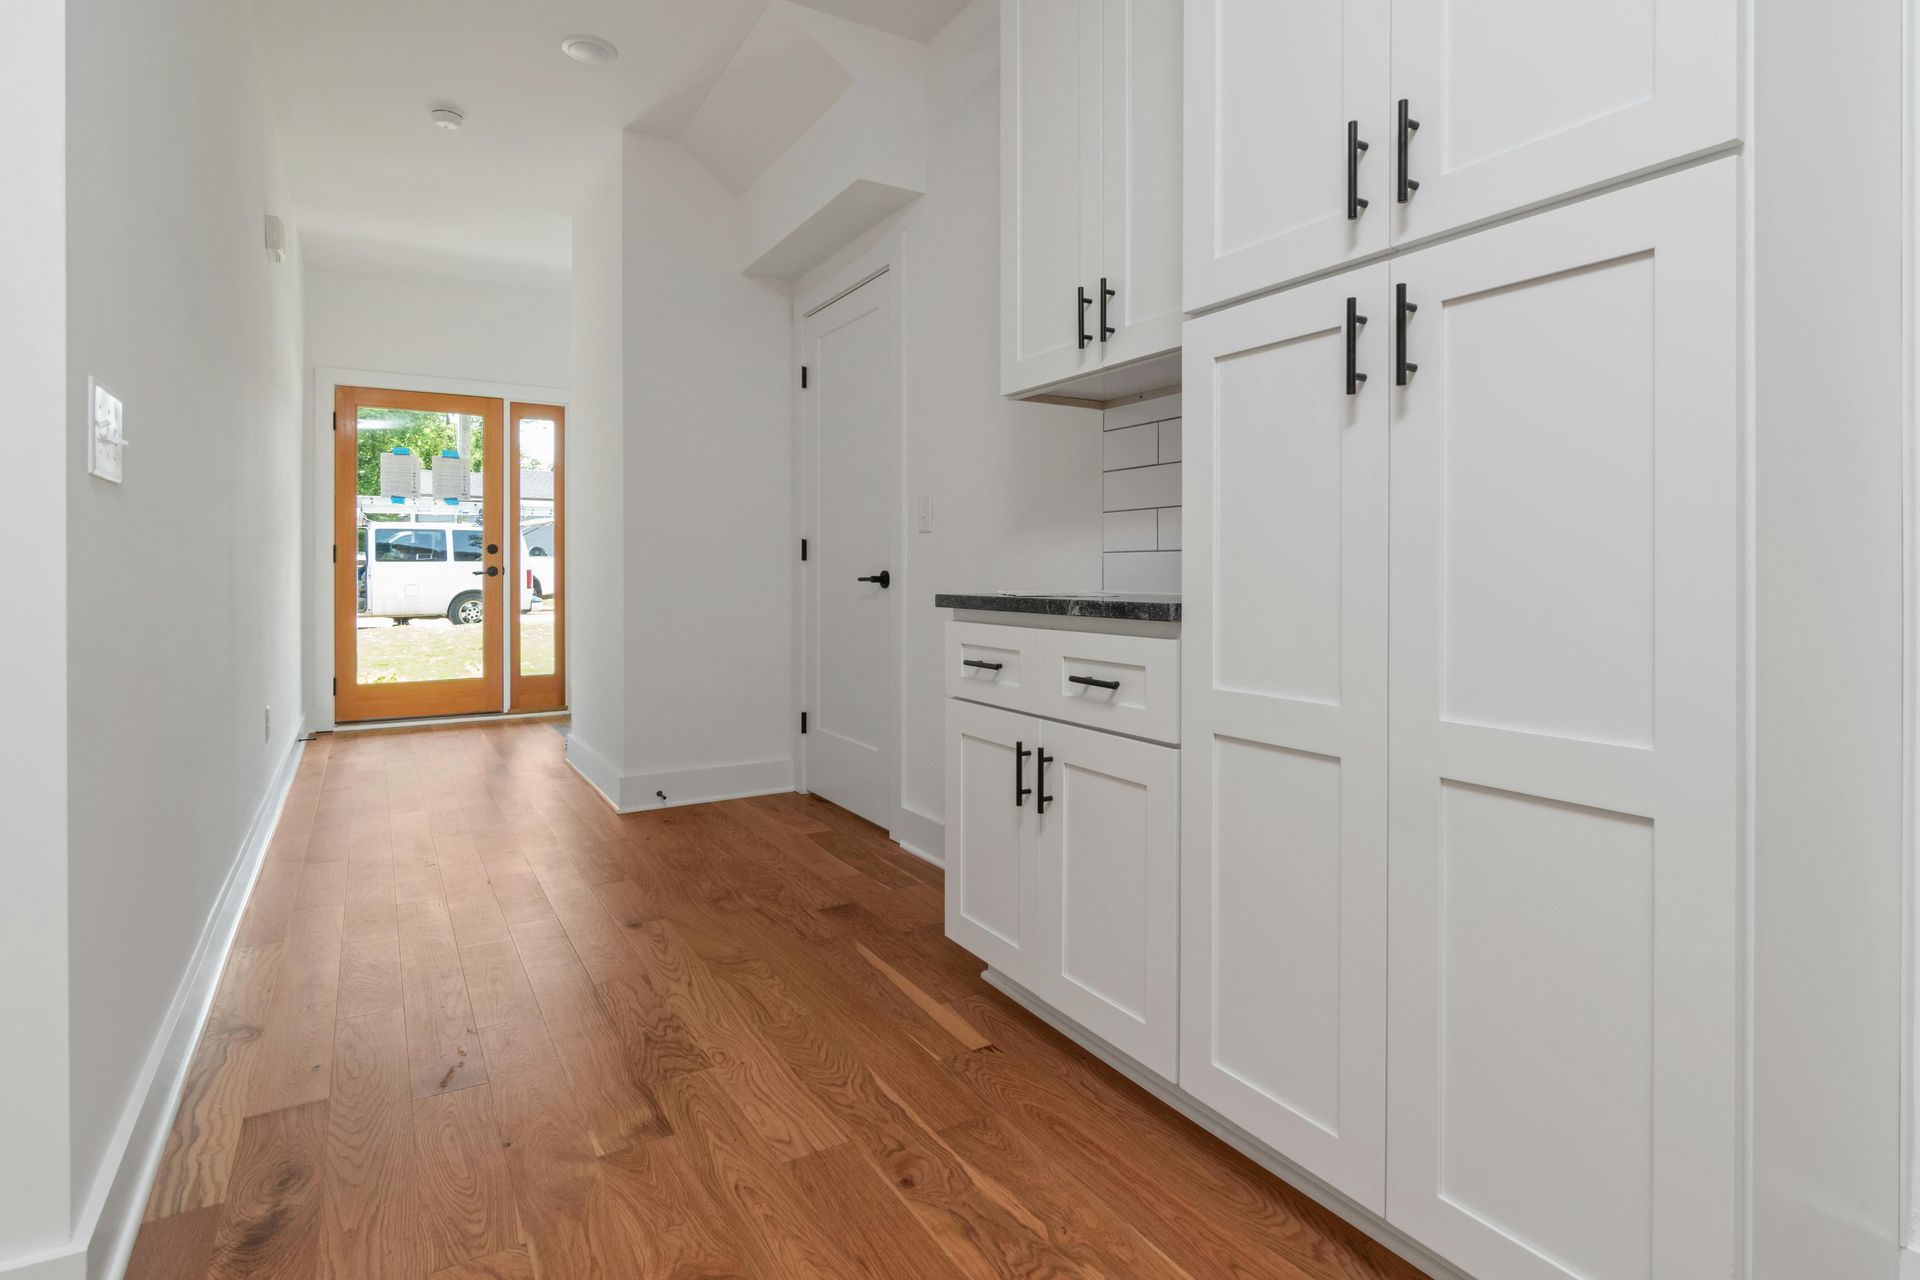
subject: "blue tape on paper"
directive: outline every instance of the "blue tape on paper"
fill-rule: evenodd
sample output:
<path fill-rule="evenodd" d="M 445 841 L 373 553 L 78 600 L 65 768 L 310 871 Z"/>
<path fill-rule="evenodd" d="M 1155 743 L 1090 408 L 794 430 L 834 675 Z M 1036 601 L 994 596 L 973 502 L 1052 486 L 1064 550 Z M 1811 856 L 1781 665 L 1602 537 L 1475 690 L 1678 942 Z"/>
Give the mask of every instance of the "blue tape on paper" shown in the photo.
<path fill-rule="evenodd" d="M 403 505 L 407 500 L 406 496 L 399 495 L 394 495 L 390 497 L 390 502 L 397 505 Z"/>
<path fill-rule="evenodd" d="M 403 446 L 396 446 L 392 451 L 393 455 L 404 456 L 410 456 L 411 452 L 410 448 Z"/>

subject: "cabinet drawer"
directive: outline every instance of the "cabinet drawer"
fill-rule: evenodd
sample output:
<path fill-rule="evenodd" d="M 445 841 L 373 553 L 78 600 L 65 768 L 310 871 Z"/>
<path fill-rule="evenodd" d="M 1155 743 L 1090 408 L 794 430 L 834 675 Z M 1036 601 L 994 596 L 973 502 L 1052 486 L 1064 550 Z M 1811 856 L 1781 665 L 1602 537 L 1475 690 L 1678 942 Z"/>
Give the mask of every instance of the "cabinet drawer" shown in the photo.
<path fill-rule="evenodd" d="M 1179 742 L 1179 641 L 1175 639 L 1050 630 L 1043 632 L 1036 711 L 1042 715 L 1168 743 Z"/>
<path fill-rule="evenodd" d="M 1040 670 L 1040 639 L 1044 632 L 1028 628 L 955 621 L 948 624 L 946 648 L 946 687 L 947 695 L 1032 713 L 1039 709 L 1039 692 L 1035 684 Z"/>

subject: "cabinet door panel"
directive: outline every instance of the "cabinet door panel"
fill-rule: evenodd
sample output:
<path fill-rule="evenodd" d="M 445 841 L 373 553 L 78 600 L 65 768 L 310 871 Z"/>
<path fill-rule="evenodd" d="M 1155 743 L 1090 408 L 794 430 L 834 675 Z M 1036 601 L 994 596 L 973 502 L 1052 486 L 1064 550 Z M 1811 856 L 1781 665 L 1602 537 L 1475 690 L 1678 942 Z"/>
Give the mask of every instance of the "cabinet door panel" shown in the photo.
<path fill-rule="evenodd" d="M 1042 948 L 1036 940 L 1033 796 L 1015 796 L 1018 776 L 1033 784 L 1035 756 L 1017 760 L 1018 750 L 1037 751 L 1041 733 L 1039 721 L 994 708 L 949 699 L 946 708 L 946 932 L 950 938 L 992 966 L 1027 984 Z"/>
<path fill-rule="evenodd" d="M 1733 1268 L 1735 1182 L 1737 511 L 1735 161 L 1726 160 L 1396 259 L 1392 273 L 1418 308 L 1408 323 L 1408 354 L 1419 368 L 1395 395 L 1391 444 L 1391 878 L 1389 1219 L 1468 1271 L 1526 1278 L 1705 1276 Z"/>
<path fill-rule="evenodd" d="M 1076 292 L 1084 287 L 1094 304 L 1087 309 L 1085 331 L 1097 338 L 1097 290 L 1100 271 L 1102 60 L 1102 0 L 1001 0 L 1002 381 L 1005 392 L 1023 391 L 1096 367 L 1098 343 L 1080 344 Z"/>
<path fill-rule="evenodd" d="M 1281 5 L 1267 0 L 1191 0 L 1186 9 L 1185 243 L 1187 311 L 1200 310 L 1387 248 L 1393 152 L 1388 131 L 1389 0 L 1301 0 Z M 1348 121 L 1357 121 L 1359 138 L 1368 144 L 1357 165 L 1358 193 L 1369 205 L 1356 219 L 1348 219 Z"/>
<path fill-rule="evenodd" d="M 1553 199 L 1725 143 L 1738 136 L 1737 5 L 1730 0 L 1526 0 L 1395 0 L 1392 15 L 1392 98 L 1405 98 L 1419 127 L 1409 143 L 1409 173 L 1420 185 L 1405 204 L 1392 204 L 1393 238 L 1403 243 Z M 1569 56 L 1542 56 L 1545 50 L 1565 50 Z"/>
<path fill-rule="evenodd" d="M 1033 989 L 1068 1016 L 1169 1080 L 1176 1071 L 1179 752 L 1106 733 L 1049 723 L 1044 728 L 1044 748 L 1052 758 L 1045 785 L 1054 800 L 1037 820 L 1039 877 L 1038 913 L 1051 962 Z"/>
<path fill-rule="evenodd" d="M 1178 348 L 1182 315 L 1181 203 L 1182 7 L 1178 0 L 1104 0 L 1104 49 L 1102 274 L 1116 294 L 1109 303 L 1109 323 L 1117 331 L 1100 346 L 1100 363 L 1116 365 Z"/>
<path fill-rule="evenodd" d="M 1188 322 L 1185 339 L 1185 554 L 1188 559 L 1184 605 L 1181 1084 L 1185 1089 L 1361 1204 L 1380 1211 L 1385 1196 L 1387 411 L 1391 385 L 1386 267 L 1374 265 Z M 1347 301 L 1367 320 L 1355 337 L 1356 394 L 1347 394 Z"/>

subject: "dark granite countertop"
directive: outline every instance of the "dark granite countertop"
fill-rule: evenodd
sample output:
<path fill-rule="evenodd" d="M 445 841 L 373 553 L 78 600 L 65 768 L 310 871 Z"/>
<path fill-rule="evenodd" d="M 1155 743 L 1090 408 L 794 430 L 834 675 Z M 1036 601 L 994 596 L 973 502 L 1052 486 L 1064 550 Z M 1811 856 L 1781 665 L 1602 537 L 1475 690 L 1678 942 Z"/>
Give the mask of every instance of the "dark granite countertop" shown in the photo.
<path fill-rule="evenodd" d="M 1178 622 L 1181 618 L 1181 599 L 1179 595 L 1161 594 L 1066 593 L 1054 595 L 1021 593 L 943 594 L 934 597 L 937 608 L 1160 622 Z"/>

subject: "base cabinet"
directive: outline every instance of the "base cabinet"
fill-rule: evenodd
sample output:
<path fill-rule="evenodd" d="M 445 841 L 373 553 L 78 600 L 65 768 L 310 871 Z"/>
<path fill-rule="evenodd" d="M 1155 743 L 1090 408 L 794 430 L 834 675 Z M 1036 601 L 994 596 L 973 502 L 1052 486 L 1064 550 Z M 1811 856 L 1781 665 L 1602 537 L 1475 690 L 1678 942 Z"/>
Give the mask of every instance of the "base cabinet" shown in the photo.
<path fill-rule="evenodd" d="M 1739 988 L 1737 964 L 1739 383 L 1736 161 L 1721 160 L 1190 321 L 1186 334 L 1182 1088 L 1469 1274 L 1503 1280 L 1670 1279 L 1732 1274 L 1737 1253 Z"/>
<path fill-rule="evenodd" d="M 1179 751 L 1171 748 L 956 700 L 947 702 L 947 934 L 968 950 L 1121 1051 L 1171 1081 L 1176 1071 Z"/>

